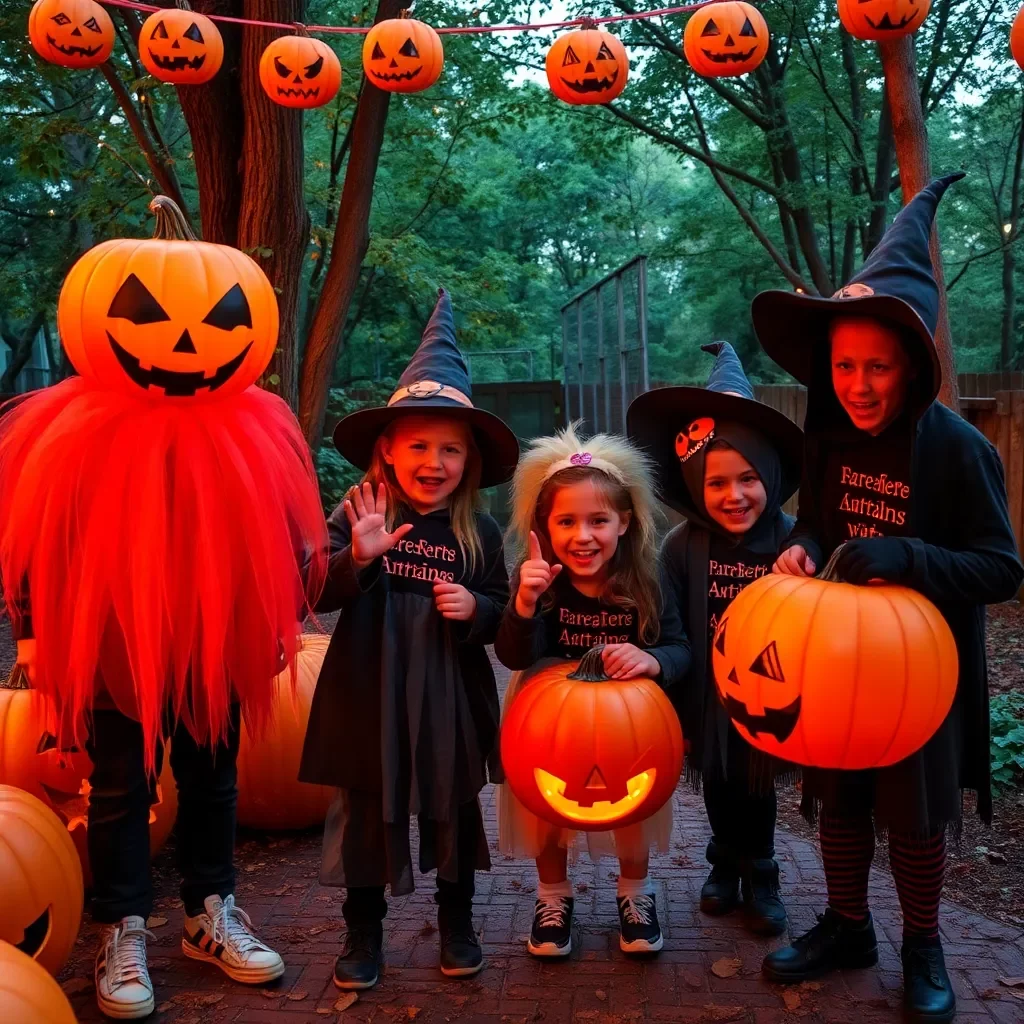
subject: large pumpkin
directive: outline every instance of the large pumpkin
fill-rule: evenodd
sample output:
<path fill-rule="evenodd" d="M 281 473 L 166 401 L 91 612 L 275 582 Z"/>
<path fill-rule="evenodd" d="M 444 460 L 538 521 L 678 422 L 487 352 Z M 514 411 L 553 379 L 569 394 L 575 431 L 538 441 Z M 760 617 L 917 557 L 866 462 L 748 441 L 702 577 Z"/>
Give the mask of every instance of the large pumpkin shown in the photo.
<path fill-rule="evenodd" d="M 1010 42 L 1011 54 L 1018 65 L 1024 69 L 1024 6 L 1018 12 L 1012 24 L 1010 36 Z"/>
<path fill-rule="evenodd" d="M 66 997 L 57 982 L 36 962 L 13 946 L 5 942 L 0 942 L 0 1019 L 6 1024 L 76 1024 L 76 1018 Z"/>
<path fill-rule="evenodd" d="M 704 5 L 692 14 L 684 30 L 684 53 L 689 64 L 698 74 L 708 77 L 728 77 L 741 75 L 752 71 L 759 66 L 767 54 L 770 38 L 767 23 L 757 8 L 740 0 Z"/>
<path fill-rule="evenodd" d="M 56 974 L 64 965 L 77 937 L 83 906 L 83 878 L 77 853 L 65 827 L 48 807 L 27 792 L 11 786 L 0 785 L 0 940 L 15 945 L 52 974 Z"/>
<path fill-rule="evenodd" d="M 838 0 L 838 12 L 842 25 L 852 35 L 863 40 L 884 40 L 912 34 L 920 28 L 929 11 L 931 0 Z"/>
<path fill-rule="evenodd" d="M 951 708 L 959 675 L 957 651 L 951 631 L 936 607 L 914 590 L 889 584 L 860 586 L 834 581 L 827 567 L 825 579 L 772 574 L 750 584 L 730 603 L 713 638 L 712 657 L 717 692 L 738 731 L 755 747 L 779 758 L 806 766 L 852 770 L 889 766 L 916 752 L 933 736 Z"/>
<path fill-rule="evenodd" d="M 443 66 L 443 48 L 438 33 L 429 25 L 409 17 L 406 11 L 399 18 L 384 20 L 372 27 L 365 39 L 362 51 L 363 67 L 368 80 L 374 85 L 385 91 L 408 93 L 425 90 L 437 81 Z"/>
<path fill-rule="evenodd" d="M 255 382 L 270 361 L 278 341 L 278 311 L 274 290 L 253 259 L 231 247 L 196 240 L 174 202 L 160 195 L 149 205 L 158 220 L 154 239 L 113 239 L 94 247 L 78 260 L 65 279 L 58 303 L 58 328 L 69 358 L 80 375 L 106 387 L 159 400 L 193 401 L 199 398 L 240 393 Z"/>
<path fill-rule="evenodd" d="M 550 88 L 557 97 L 570 104 L 580 105 L 609 103 L 623 91 L 628 77 L 629 63 L 625 47 L 613 34 L 586 24 L 583 28 L 566 33 L 558 37 L 548 51 L 545 63 L 546 72 Z"/>
<path fill-rule="evenodd" d="M 271 100 L 280 105 L 292 108 L 315 108 L 328 103 L 336 94 L 340 86 L 342 75 L 341 65 L 334 51 L 324 42 L 306 35 L 287 35 L 274 40 L 264 51 L 259 64 L 259 75 L 262 87 Z"/>
<path fill-rule="evenodd" d="M 593 647 L 578 663 L 569 662 L 540 670 L 516 696 L 501 728 L 501 757 L 507 780 L 517 798 L 537 816 L 557 826 L 591 831 L 621 828 L 651 816 L 670 799 L 680 776 L 683 760 L 683 738 L 677 715 L 661 688 L 651 679 L 610 680 L 603 669 L 602 647 Z"/>
<path fill-rule="evenodd" d="M 264 734 L 254 741 L 243 726 L 238 759 L 238 822 L 247 827 L 278 829 L 300 829 L 322 824 L 334 795 L 332 788 L 297 781 L 299 766 L 313 693 L 330 640 L 328 636 L 304 634 L 295 660 L 296 684 L 293 693 L 291 670 L 287 669 L 275 679 L 276 697 L 274 715 Z"/>
<path fill-rule="evenodd" d="M 193 12 L 183 0 L 178 0 L 179 7 L 154 12 L 144 22 L 139 35 L 138 48 L 140 59 L 149 72 L 161 81 L 181 85 L 202 84 L 209 81 L 216 75 L 222 64 L 224 51 L 223 39 L 214 22 L 205 16 Z"/>
<path fill-rule="evenodd" d="M 39 55 L 49 62 L 72 68 L 94 67 L 104 62 L 111 54 L 115 37 L 114 26 L 107 12 L 92 0 L 37 0 L 30 11 L 28 29 L 32 45 Z"/>

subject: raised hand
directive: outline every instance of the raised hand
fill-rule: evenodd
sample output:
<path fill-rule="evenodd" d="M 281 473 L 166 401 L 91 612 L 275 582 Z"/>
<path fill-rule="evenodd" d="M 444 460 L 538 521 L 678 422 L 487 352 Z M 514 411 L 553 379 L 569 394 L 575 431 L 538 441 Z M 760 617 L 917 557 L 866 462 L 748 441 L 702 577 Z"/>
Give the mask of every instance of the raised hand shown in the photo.
<path fill-rule="evenodd" d="M 526 619 L 533 616 L 542 593 L 546 592 L 562 569 L 560 564 L 551 565 L 543 558 L 540 543 L 535 533 L 531 531 L 530 535 L 529 558 L 520 566 L 519 583 L 515 605 L 517 613 Z"/>
<path fill-rule="evenodd" d="M 602 651 L 602 658 L 605 671 L 610 678 L 624 680 L 644 676 L 654 678 L 661 673 L 660 663 L 652 655 L 629 643 L 607 644 Z"/>
<path fill-rule="evenodd" d="M 773 566 L 772 573 L 808 577 L 814 575 L 817 567 L 814 562 L 808 555 L 804 547 L 800 545 L 793 545 L 781 553 Z"/>
<path fill-rule="evenodd" d="M 414 527 L 410 524 L 404 524 L 389 533 L 386 526 L 387 503 L 385 486 L 380 484 L 375 498 L 371 484 L 364 482 L 361 487 L 354 488 L 350 499 L 345 500 L 343 506 L 351 527 L 352 558 L 357 569 L 364 569 L 376 559 L 389 550 Z"/>
<path fill-rule="evenodd" d="M 450 583 L 435 583 L 433 589 L 435 600 L 435 605 L 444 618 L 459 621 L 469 621 L 474 617 L 476 609 L 476 597 L 466 588 L 458 584 Z"/>

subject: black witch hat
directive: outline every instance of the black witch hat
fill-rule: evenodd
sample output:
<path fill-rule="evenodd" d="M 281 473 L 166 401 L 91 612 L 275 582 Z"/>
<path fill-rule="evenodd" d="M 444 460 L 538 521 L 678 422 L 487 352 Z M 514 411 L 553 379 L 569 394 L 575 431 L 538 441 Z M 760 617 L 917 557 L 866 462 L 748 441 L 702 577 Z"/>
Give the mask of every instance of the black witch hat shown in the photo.
<path fill-rule="evenodd" d="M 437 302 L 418 347 L 400 378 L 396 390 L 386 406 L 359 410 L 348 415 L 337 424 L 333 436 L 334 443 L 341 455 L 358 468 L 369 469 L 376 440 L 399 415 L 410 413 L 439 415 L 470 423 L 482 458 L 481 486 L 486 487 L 511 479 L 519 456 L 519 445 L 515 434 L 502 420 L 490 412 L 473 406 L 470 381 L 466 363 L 456 343 L 455 326 L 449 293 L 439 288 Z"/>
<path fill-rule="evenodd" d="M 800 382 L 809 386 L 815 374 L 816 354 L 823 343 L 828 343 L 830 322 L 838 315 L 864 316 L 883 321 L 900 328 L 915 365 L 929 368 L 934 391 L 927 400 L 933 400 L 941 385 L 941 371 L 933 339 L 939 312 L 939 295 L 929 252 L 929 239 L 937 205 L 949 185 L 965 176 L 962 171 L 934 180 L 902 209 L 854 279 L 829 298 L 779 290 L 764 291 L 753 299 L 751 313 L 755 332 L 766 353 Z"/>

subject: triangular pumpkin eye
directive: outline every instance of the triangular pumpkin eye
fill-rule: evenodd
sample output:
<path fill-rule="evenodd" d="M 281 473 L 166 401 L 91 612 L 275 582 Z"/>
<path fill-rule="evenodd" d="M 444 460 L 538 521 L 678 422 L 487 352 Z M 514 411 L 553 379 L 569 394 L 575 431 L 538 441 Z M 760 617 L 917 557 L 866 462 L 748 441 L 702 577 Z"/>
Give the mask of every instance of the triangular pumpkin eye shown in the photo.
<path fill-rule="evenodd" d="M 246 297 L 240 285 L 236 283 L 216 304 L 204 319 L 203 323 L 220 329 L 229 331 L 239 326 L 252 327 L 251 313 Z"/>
<path fill-rule="evenodd" d="M 566 50 L 563 60 L 563 67 L 580 63 L 580 60 L 570 45 Z"/>
<path fill-rule="evenodd" d="M 57 749 L 57 737 L 48 732 L 44 732 L 41 737 L 37 746 L 36 754 L 41 754 Z"/>
<path fill-rule="evenodd" d="M 196 43 L 203 43 L 204 41 L 200 29 L 196 23 L 192 23 L 184 33 L 184 37 Z"/>
<path fill-rule="evenodd" d="M 747 17 L 739 34 L 742 37 L 755 37 L 756 33 L 751 21 Z"/>
<path fill-rule="evenodd" d="M 164 23 L 161 19 L 157 24 L 152 34 L 152 39 L 168 39 L 168 33 Z"/>
<path fill-rule="evenodd" d="M 324 63 L 324 59 L 321 55 L 317 60 L 305 67 L 305 77 L 309 79 L 317 77 L 321 71 Z"/>
<path fill-rule="evenodd" d="M 84 27 L 89 30 L 98 33 L 102 31 L 98 23 L 94 17 L 91 17 L 84 23 Z"/>
<path fill-rule="evenodd" d="M 772 641 L 757 657 L 749 669 L 753 673 L 780 682 L 785 681 L 775 641 Z"/>
<path fill-rule="evenodd" d="M 125 319 L 137 325 L 143 325 L 169 321 L 170 318 L 153 295 L 135 274 L 131 273 L 120 286 L 108 310 L 108 317 Z"/>
<path fill-rule="evenodd" d="M 728 681 L 738 686 L 739 682 L 736 671 L 735 666 L 730 671 L 728 677 Z"/>
<path fill-rule="evenodd" d="M 384 59 L 385 55 L 379 44 L 375 42 L 375 44 L 371 56 L 371 60 L 379 60 Z"/>
<path fill-rule="evenodd" d="M 725 643 L 727 623 L 728 620 L 724 620 L 722 623 L 714 642 L 714 646 L 718 653 L 724 656 L 725 654 Z"/>
<path fill-rule="evenodd" d="M 58 14 L 54 15 L 51 19 L 55 24 L 61 27 L 69 23 L 71 19 L 67 15 L 60 11 Z"/>
<path fill-rule="evenodd" d="M 412 39 L 408 38 L 398 52 L 405 57 L 418 58 L 419 56 L 418 51 Z"/>
<path fill-rule="evenodd" d="M 289 77 L 292 73 L 290 69 L 276 56 L 274 58 L 274 67 L 280 77 L 285 78 Z"/>
<path fill-rule="evenodd" d="M 713 20 L 709 19 L 701 34 L 702 37 L 711 36 L 716 36 L 721 34 L 719 29 Z"/>
<path fill-rule="evenodd" d="M 605 43 L 602 43 L 596 58 L 596 60 L 614 60 L 615 57 Z"/>

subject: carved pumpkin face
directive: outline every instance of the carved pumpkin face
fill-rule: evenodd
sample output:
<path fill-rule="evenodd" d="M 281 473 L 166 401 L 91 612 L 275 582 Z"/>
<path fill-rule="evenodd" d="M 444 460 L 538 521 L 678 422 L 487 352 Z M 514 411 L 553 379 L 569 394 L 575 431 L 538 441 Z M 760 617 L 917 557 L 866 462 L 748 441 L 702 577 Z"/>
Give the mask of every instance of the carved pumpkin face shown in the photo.
<path fill-rule="evenodd" d="M 161 217 L 170 216 L 162 205 L 158 209 L 158 237 L 150 240 L 111 240 L 93 248 L 75 264 L 64 283 L 58 305 L 58 324 L 63 344 L 78 373 L 108 387 L 156 399 L 182 399 L 237 394 L 255 382 L 267 366 L 277 344 L 278 318 L 276 299 L 269 281 L 252 259 L 234 248 L 181 237 L 181 225 Z M 174 205 L 163 196 L 157 202 Z"/>
<path fill-rule="evenodd" d="M 394 92 L 417 92 L 427 89 L 437 81 L 443 66 L 443 49 L 439 35 L 432 27 L 414 19 L 406 17 L 382 21 L 372 28 L 365 38 L 362 52 L 363 66 L 368 80 L 382 90 Z"/>
<path fill-rule="evenodd" d="M 764 18 L 756 8 L 740 0 L 707 5 L 694 12 L 687 24 L 684 33 L 684 53 L 693 70 L 706 77 L 728 77 L 741 75 L 753 71 L 765 58 L 769 44 L 769 31 Z"/>
<path fill-rule="evenodd" d="M 54 975 L 61 969 L 76 939 L 83 907 L 83 879 L 78 857 L 68 832 L 54 814 L 38 799 L 15 787 L 0 785 L 0 941 L 9 942 Z"/>
<path fill-rule="evenodd" d="M 758 749 L 782 759 L 807 766 L 855 770 L 891 765 L 914 753 L 934 734 L 951 707 L 957 680 L 957 651 L 951 632 L 938 610 L 916 591 L 891 585 L 861 587 L 829 580 L 772 574 L 751 583 L 729 604 L 712 641 L 712 664 L 718 694 L 740 734 Z"/>
<path fill-rule="evenodd" d="M 649 679 L 613 681 L 604 674 L 600 648 L 592 648 L 579 664 L 570 662 L 541 670 L 523 686 L 505 717 L 501 734 L 502 762 L 509 784 L 518 799 L 533 813 L 556 826 L 586 830 L 618 828 L 650 817 L 671 797 L 682 768 L 683 744 L 678 717 L 660 687 Z"/>
<path fill-rule="evenodd" d="M 340 86 L 342 75 L 341 64 L 332 49 L 320 40 L 308 36 L 288 35 L 273 41 L 265 50 L 261 58 L 259 68 L 260 81 L 266 94 L 277 104 L 293 108 L 314 108 L 328 103 L 336 94 Z"/>
<path fill-rule="evenodd" d="M 76 1018 L 69 1003 L 60 986 L 40 965 L 13 946 L 0 941 L 0 1018 L 9 1024 L 76 1024 Z"/>
<path fill-rule="evenodd" d="M 931 0 L 838 0 L 838 11 L 842 24 L 852 36 L 866 40 L 879 40 L 896 38 L 914 33 L 920 28 L 929 11 Z"/>
<path fill-rule="evenodd" d="M 103 63 L 111 54 L 115 36 L 113 24 L 107 12 L 92 0 L 37 0 L 29 15 L 29 35 L 34 48 L 46 61 L 70 68 L 89 68 Z"/>
<path fill-rule="evenodd" d="M 700 417 L 691 422 L 686 429 L 678 433 L 675 442 L 675 452 L 681 462 L 685 462 L 708 443 L 714 436 L 715 420 L 710 417 Z"/>
<path fill-rule="evenodd" d="M 223 61 L 223 39 L 214 22 L 189 10 L 173 8 L 156 12 L 143 23 L 138 46 L 140 59 L 150 73 L 161 81 L 177 84 L 201 84 L 209 81 L 216 75 Z"/>
<path fill-rule="evenodd" d="M 617 97 L 624 88 L 628 77 L 629 63 L 624 45 L 613 35 L 598 28 L 583 28 L 562 35 L 555 40 L 546 56 L 546 72 L 552 93 L 567 103 L 579 105 L 608 103 Z"/>

